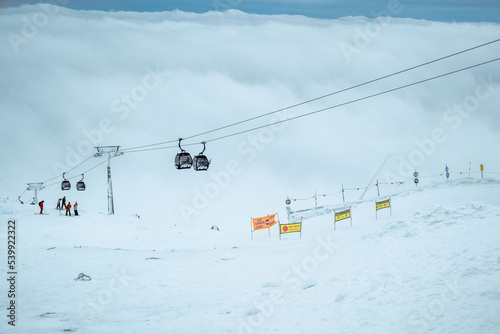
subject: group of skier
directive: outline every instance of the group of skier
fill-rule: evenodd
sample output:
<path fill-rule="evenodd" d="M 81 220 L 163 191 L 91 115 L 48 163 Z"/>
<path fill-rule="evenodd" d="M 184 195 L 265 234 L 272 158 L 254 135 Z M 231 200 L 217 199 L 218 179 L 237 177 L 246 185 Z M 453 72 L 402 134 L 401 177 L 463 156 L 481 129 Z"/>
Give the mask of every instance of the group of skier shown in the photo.
<path fill-rule="evenodd" d="M 75 217 L 76 216 L 78 216 L 78 204 L 75 200 L 74 206 L 72 206 L 70 202 L 66 203 L 66 198 L 65 196 L 61 199 L 60 197 L 59 200 L 58 198 L 56 210 L 57 209 L 61 210 L 66 209 L 66 216 L 71 216 L 71 208 L 73 207 Z"/>

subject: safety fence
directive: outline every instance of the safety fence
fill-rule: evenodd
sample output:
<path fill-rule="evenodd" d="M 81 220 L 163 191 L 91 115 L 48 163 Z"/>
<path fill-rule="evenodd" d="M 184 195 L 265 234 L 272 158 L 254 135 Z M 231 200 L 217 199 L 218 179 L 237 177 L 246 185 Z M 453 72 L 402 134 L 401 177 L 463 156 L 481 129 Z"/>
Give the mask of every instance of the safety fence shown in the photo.
<path fill-rule="evenodd" d="M 316 216 L 328 214 L 334 212 L 334 206 L 331 206 L 332 202 L 338 206 L 345 206 L 347 202 L 351 204 L 363 202 L 363 197 L 366 193 L 370 194 L 369 198 L 371 199 L 395 195 L 402 191 L 410 189 L 409 185 L 416 187 L 422 183 L 419 179 L 437 179 L 438 181 L 459 180 L 469 183 L 479 178 L 500 176 L 500 172 L 485 172 L 482 163 L 479 172 L 468 171 L 466 172 L 450 172 L 447 165 L 444 173 L 420 176 L 416 170 L 413 175 L 414 179 L 403 179 L 396 181 L 379 182 L 378 180 L 373 184 L 367 186 L 357 187 L 346 187 L 342 186 L 337 192 L 322 194 L 315 193 L 314 195 L 303 198 L 293 198 L 287 197 L 286 202 L 286 209 L 289 221 L 302 217 L 306 219 Z M 302 201 L 306 207 L 299 208 Z M 292 211 L 292 205 L 297 208 Z M 427 182 L 423 184 L 431 185 Z M 311 205 L 314 201 L 314 206 Z"/>

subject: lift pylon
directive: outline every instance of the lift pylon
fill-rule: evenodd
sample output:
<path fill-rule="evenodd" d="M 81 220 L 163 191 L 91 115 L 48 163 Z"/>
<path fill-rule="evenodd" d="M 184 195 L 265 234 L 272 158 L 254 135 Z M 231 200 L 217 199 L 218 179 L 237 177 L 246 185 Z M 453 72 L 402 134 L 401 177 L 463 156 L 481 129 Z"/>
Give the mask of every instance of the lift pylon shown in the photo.
<path fill-rule="evenodd" d="M 108 195 L 108 215 L 114 215 L 114 209 L 113 194 L 112 185 L 111 174 L 110 161 L 112 160 L 110 159 L 124 154 L 119 151 L 120 146 L 100 146 L 96 148 L 97 152 L 93 157 L 99 157 L 107 155 L 108 160 L 107 173 Z"/>

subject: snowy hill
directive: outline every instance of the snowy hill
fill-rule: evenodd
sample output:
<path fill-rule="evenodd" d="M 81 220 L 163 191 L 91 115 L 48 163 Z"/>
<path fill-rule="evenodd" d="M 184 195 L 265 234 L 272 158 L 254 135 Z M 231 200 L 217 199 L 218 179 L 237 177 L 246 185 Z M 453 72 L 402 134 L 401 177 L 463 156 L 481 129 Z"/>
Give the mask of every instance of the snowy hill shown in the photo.
<path fill-rule="evenodd" d="M 16 329 L 24 333 L 57 333 L 65 331 L 79 333 L 446 333 L 498 333 L 500 302 L 500 206 L 498 194 L 499 179 L 478 179 L 469 184 L 461 180 L 405 191 L 392 197 L 392 217 L 389 210 L 381 210 L 376 221 L 373 199 L 353 205 L 353 227 L 347 221 L 339 222 L 334 233 L 332 214 L 304 220 L 302 238 L 297 234 L 284 235 L 279 241 L 276 225 L 271 230 L 271 239 L 266 231 L 256 231 L 251 241 L 248 222 L 237 222 L 238 229 L 230 232 L 196 228 L 183 224 L 171 224 L 129 216 L 109 216 L 84 212 L 78 217 L 59 216 L 58 210 L 48 209 L 49 215 L 35 215 L 35 206 L 6 203 L 0 205 L 0 219 L 18 218 L 18 317 Z M 90 276 L 90 281 L 75 280 L 81 272 Z M 10 328 L 3 320 L 0 324 L 3 333 Z M 7 240 L 2 232 L 2 245 Z M 6 257 L 5 246 L 0 255 Z"/>

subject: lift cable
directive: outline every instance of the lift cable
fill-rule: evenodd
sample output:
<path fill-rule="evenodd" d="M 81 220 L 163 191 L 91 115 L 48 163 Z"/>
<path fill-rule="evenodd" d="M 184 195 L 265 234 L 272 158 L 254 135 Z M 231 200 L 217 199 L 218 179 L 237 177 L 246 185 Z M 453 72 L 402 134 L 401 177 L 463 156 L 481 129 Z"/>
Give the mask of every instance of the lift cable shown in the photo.
<path fill-rule="evenodd" d="M 234 123 L 187 137 L 183 138 L 183 140 L 191 139 L 199 136 L 204 135 L 241 124 L 267 116 L 276 113 L 296 107 L 353 89 L 372 83 L 403 73 L 418 68 L 480 48 L 500 41 L 500 38 L 455 53 L 396 72 L 340 90 L 296 104 L 270 112 Z M 500 60 L 500 58 L 490 60 L 429 78 L 374 94 L 332 106 L 282 120 L 256 127 L 203 141 L 206 143 L 220 140 L 256 130 L 308 116 L 375 97 L 433 80 L 456 73 L 487 64 Z M 176 148 L 178 146 L 170 146 L 151 148 L 153 146 L 163 145 L 177 142 L 178 139 L 159 143 L 127 148 L 119 151 L 126 153 L 131 153 L 165 149 Z M 62 174 L 42 182 L 42 184 L 56 179 L 67 173 L 71 172 L 95 156 L 91 156 Z M 96 168 L 106 162 L 105 160 L 82 174 L 84 174 Z M 182 144 L 186 146 L 198 145 L 202 143 L 192 143 Z M 50 186 L 60 183 L 56 182 L 46 186 Z M 77 176 L 71 178 L 79 177 Z"/>
<path fill-rule="evenodd" d="M 42 183 L 50 182 L 51 181 L 56 179 L 60 177 L 64 174 L 66 174 L 72 171 L 83 164 L 95 156 L 93 155 L 91 156 L 80 163 L 69 170 L 63 173 L 45 181 L 41 182 Z"/>
<path fill-rule="evenodd" d="M 286 119 L 240 131 L 230 134 L 210 139 L 211 140 L 205 140 L 206 143 L 212 142 L 231 137 L 245 133 L 257 130 L 278 124 L 301 118 L 322 112 L 351 104 L 386 94 L 406 88 L 417 85 L 440 78 L 481 66 L 498 61 L 500 60 L 500 57 L 494 59 L 476 64 L 435 76 L 404 85 L 360 98 L 352 100 L 329 107 L 324 108 Z M 177 146 L 168 146 L 166 147 L 144 149 L 139 149 L 131 150 L 124 153 L 131 153 L 149 151 L 173 148 L 177 148 Z M 201 143 L 192 143 L 190 144 L 182 144 L 185 146 L 198 145 Z"/>
<path fill-rule="evenodd" d="M 260 126 L 219 137 L 208 140 L 206 140 L 207 143 L 231 137 L 241 134 L 253 131 L 274 125 L 286 122 L 315 114 L 347 105 L 382 95 L 427 82 L 433 80 L 470 69 L 473 68 L 491 63 L 500 60 L 500 57 L 494 59 L 470 66 L 449 72 L 429 78 L 391 89 L 346 102 L 300 115 L 289 118 L 285 120 L 277 121 L 270 124 Z"/>
<path fill-rule="evenodd" d="M 500 38 L 457 52 L 414 66 L 377 78 L 327 94 L 308 100 L 286 107 L 243 120 L 220 127 L 183 138 L 184 140 L 188 140 L 197 137 L 211 133 L 225 129 L 251 121 L 267 116 L 290 109 L 328 97 L 348 91 L 357 88 L 388 78 L 425 66 L 474 50 L 500 41 Z M 157 143 L 127 148 L 120 151 L 124 152 L 155 146 L 169 144 L 177 142 L 177 139 Z M 168 147 L 164 147 L 159 149 L 164 149 Z"/>
<path fill-rule="evenodd" d="M 69 180 L 74 179 L 80 177 L 81 177 L 82 174 L 86 174 L 96 168 L 107 162 L 107 160 L 105 160 L 84 172 L 69 178 L 66 179 Z M 53 183 L 46 185 L 45 184 L 45 188 L 58 184 L 60 184 L 59 180 L 58 182 Z"/>

